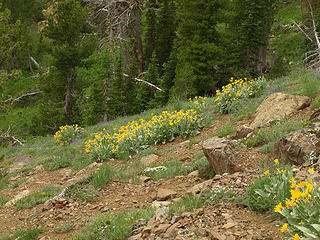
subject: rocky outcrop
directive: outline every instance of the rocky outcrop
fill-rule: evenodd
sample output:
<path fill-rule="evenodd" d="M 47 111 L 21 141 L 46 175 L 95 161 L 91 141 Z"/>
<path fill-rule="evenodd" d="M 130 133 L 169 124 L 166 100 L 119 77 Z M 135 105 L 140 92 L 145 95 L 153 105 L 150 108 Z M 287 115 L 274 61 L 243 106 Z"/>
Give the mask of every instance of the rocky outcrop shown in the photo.
<path fill-rule="evenodd" d="M 318 161 L 317 153 L 320 152 L 320 123 L 312 123 L 305 128 L 291 133 L 283 137 L 277 142 L 275 143 L 274 148 L 274 154 L 282 159 L 295 165 L 301 165 L 307 162 L 314 163 Z"/>
<path fill-rule="evenodd" d="M 311 101 L 310 97 L 292 95 L 281 93 L 274 93 L 267 97 L 258 108 L 254 114 L 254 119 L 250 126 L 252 128 L 256 128 L 264 126 L 267 122 L 273 120 L 282 119 L 289 115 L 310 105 Z"/>
<path fill-rule="evenodd" d="M 204 142 L 202 147 L 205 155 L 208 161 L 210 166 L 214 171 L 217 174 L 229 173 L 233 173 L 240 170 L 239 169 L 235 163 L 235 158 L 233 152 L 233 148 L 231 142 L 227 140 L 224 138 L 220 138 L 216 136 L 212 138 L 205 141 Z"/>

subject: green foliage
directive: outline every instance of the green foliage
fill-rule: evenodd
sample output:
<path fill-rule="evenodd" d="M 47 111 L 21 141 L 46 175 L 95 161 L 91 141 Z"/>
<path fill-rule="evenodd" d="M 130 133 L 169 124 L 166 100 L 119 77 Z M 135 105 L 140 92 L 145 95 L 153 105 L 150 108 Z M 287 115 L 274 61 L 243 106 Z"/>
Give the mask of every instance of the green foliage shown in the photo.
<path fill-rule="evenodd" d="M 0 196 L 0 206 L 1 206 L 8 202 L 10 200 L 5 196 Z"/>
<path fill-rule="evenodd" d="M 115 174 L 115 173 L 111 166 L 105 164 L 97 171 L 91 174 L 91 178 L 90 183 L 96 188 L 100 188 L 106 185 L 112 178 Z"/>
<path fill-rule="evenodd" d="M 290 184 L 289 180 L 293 177 L 293 174 L 291 168 L 287 166 L 278 166 L 278 163 L 270 169 L 265 171 L 263 176 L 258 178 L 253 184 L 249 186 L 246 192 L 246 196 L 245 203 L 251 210 L 259 212 L 264 212 L 273 209 L 277 202 L 287 200 L 290 196 Z"/>
<path fill-rule="evenodd" d="M 237 79 L 231 78 L 229 84 L 222 87 L 222 91 L 218 90 L 216 92 L 217 98 L 216 96 L 216 101 L 218 105 L 219 111 L 222 113 L 226 113 L 235 112 L 241 109 L 250 100 L 248 99 L 260 96 L 263 92 L 265 88 L 266 82 L 263 76 L 258 78 L 250 80 L 246 78 L 242 79 Z"/>
<path fill-rule="evenodd" d="M 79 110 L 79 120 L 85 125 L 92 125 L 104 120 L 105 116 L 111 119 L 115 117 L 111 115 L 111 111 L 108 111 L 107 103 L 108 105 L 107 99 L 110 98 L 110 91 L 112 74 L 111 65 L 112 60 L 108 48 L 104 46 L 100 49 L 95 51 L 91 56 L 83 60 L 83 66 L 77 67 L 77 78 L 78 84 L 77 89 L 81 89 L 79 95 L 77 102 L 77 107 Z"/>
<path fill-rule="evenodd" d="M 215 135 L 221 138 L 222 137 L 224 137 L 234 133 L 237 131 L 232 125 L 224 125 L 215 133 L 214 133 Z"/>
<path fill-rule="evenodd" d="M 266 150 L 271 151 L 275 142 L 279 140 L 282 137 L 286 135 L 291 132 L 298 130 L 304 127 L 304 125 L 302 122 L 292 121 L 278 121 L 273 125 L 274 126 L 261 128 L 257 134 L 251 139 L 246 140 L 243 142 L 249 146 L 257 147 L 255 146 L 268 145 L 263 148 Z"/>
<path fill-rule="evenodd" d="M 95 189 L 92 185 L 84 183 L 80 184 L 74 184 L 68 187 L 66 191 L 66 195 L 71 198 L 83 200 L 88 202 L 95 201 L 99 198 L 99 191 Z"/>
<path fill-rule="evenodd" d="M 61 146 L 70 144 L 76 140 L 77 138 L 81 138 L 81 136 L 83 132 L 84 129 L 80 127 L 76 124 L 72 125 L 69 125 L 61 126 L 59 131 L 56 132 L 54 136 L 56 143 Z"/>
<path fill-rule="evenodd" d="M 74 223 L 70 222 L 68 222 L 60 226 L 55 226 L 53 230 L 54 232 L 59 234 L 60 233 L 65 233 L 71 231 L 74 227 Z"/>
<path fill-rule="evenodd" d="M 263 0 L 256 1 L 244 0 L 237 0 L 232 2 L 232 20 L 230 26 L 233 40 L 230 47 L 231 48 L 232 56 L 237 55 L 234 59 L 235 63 L 234 67 L 236 72 L 240 72 L 246 71 L 251 75 L 261 74 L 266 69 L 266 49 L 268 45 L 270 32 L 274 17 L 275 12 L 274 5 L 276 0 L 265 1 Z"/>
<path fill-rule="evenodd" d="M 9 188 L 16 188 L 21 184 L 27 181 L 27 178 L 24 178 L 20 179 L 9 185 Z"/>
<path fill-rule="evenodd" d="M 232 189 L 227 188 L 223 188 L 217 187 L 218 188 L 213 188 L 206 191 L 201 195 L 202 194 L 194 195 L 190 195 L 190 194 L 183 196 L 180 202 L 171 204 L 169 210 L 169 214 L 170 216 L 177 215 L 181 215 L 181 213 L 186 211 L 191 212 L 195 210 L 204 206 L 217 203 L 223 199 L 232 199 L 234 195 L 234 193 Z"/>
<path fill-rule="evenodd" d="M 151 61 L 152 57 L 156 44 L 156 39 L 157 35 L 156 30 L 157 19 L 156 18 L 156 10 L 158 6 L 157 5 L 156 0 L 147 0 L 146 5 L 146 31 L 145 35 L 144 54 L 145 65 L 147 69 L 149 67 L 148 66 Z"/>
<path fill-rule="evenodd" d="M 174 92 L 182 96 L 203 95 L 208 93 L 212 93 L 218 79 L 220 79 L 221 72 L 219 68 L 222 64 L 222 60 L 225 54 L 222 48 L 218 44 L 220 40 L 220 36 L 216 29 L 216 25 L 220 22 L 223 15 L 221 11 L 225 4 L 225 1 L 217 0 L 205 2 L 198 0 L 186 0 L 179 3 L 178 12 L 178 16 L 180 20 L 178 28 L 178 32 L 179 38 L 177 42 L 177 60 L 176 74 L 174 86 Z M 195 9 L 201 9 L 201 11 L 195 11 Z"/>
<path fill-rule="evenodd" d="M 43 228 L 32 228 L 34 229 L 26 230 L 17 230 L 14 234 L 14 239 L 27 240 L 37 240 L 39 235 L 45 231 Z"/>
<path fill-rule="evenodd" d="M 49 17 L 48 24 L 45 29 L 45 35 L 53 40 L 53 45 L 52 54 L 54 58 L 53 65 L 48 76 L 42 79 L 41 86 L 43 90 L 40 115 L 35 121 L 40 126 L 39 133 L 43 134 L 48 132 L 57 129 L 57 125 L 62 125 L 64 121 L 69 124 L 73 122 L 76 116 L 75 103 L 72 93 L 75 89 L 75 68 L 81 64 L 81 60 L 89 56 L 92 52 L 95 42 L 93 37 L 82 38 L 82 34 L 87 32 L 87 9 L 81 5 L 80 1 L 74 0 L 68 0 L 58 3 L 54 16 Z"/>
<path fill-rule="evenodd" d="M 122 211 L 116 214 L 109 213 L 105 215 L 98 217 L 89 223 L 81 232 L 81 233 L 73 237 L 72 240 L 102 239 L 115 240 L 123 240 L 128 238 L 132 232 L 134 225 L 137 220 L 145 220 L 146 222 L 154 215 L 155 209 L 146 209 L 144 210 L 134 210 L 129 212 L 127 211 Z"/>
<path fill-rule="evenodd" d="M 35 205 L 43 203 L 47 200 L 52 198 L 57 195 L 60 191 L 60 188 L 58 187 L 49 186 L 44 188 L 40 191 L 34 192 L 20 199 L 15 203 L 17 210 L 25 209 L 26 208 L 30 208 L 34 206 Z"/>
<path fill-rule="evenodd" d="M 318 97 L 315 99 L 314 100 L 311 105 L 311 106 L 313 109 L 320 108 L 320 97 Z"/>

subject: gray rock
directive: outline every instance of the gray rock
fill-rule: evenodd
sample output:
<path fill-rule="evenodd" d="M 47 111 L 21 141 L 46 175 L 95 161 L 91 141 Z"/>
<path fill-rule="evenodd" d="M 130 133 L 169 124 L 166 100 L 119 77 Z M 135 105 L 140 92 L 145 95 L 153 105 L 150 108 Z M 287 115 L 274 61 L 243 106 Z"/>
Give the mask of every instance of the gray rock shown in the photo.
<path fill-rule="evenodd" d="M 176 192 L 172 190 L 167 189 L 159 188 L 157 194 L 157 199 L 161 201 L 163 201 L 169 199 L 171 197 L 173 197 L 177 195 L 177 192 Z"/>
<path fill-rule="evenodd" d="M 320 148 L 320 122 L 310 124 L 305 128 L 288 134 L 275 143 L 274 148 L 274 154 L 278 157 L 288 162 L 298 166 L 303 164 L 307 162 L 314 163 L 318 161 L 318 156 L 313 156 L 315 152 L 319 152 Z"/>
<path fill-rule="evenodd" d="M 229 141 L 224 138 L 220 138 L 216 136 L 214 137 L 209 139 L 204 142 L 202 148 L 211 168 L 213 169 L 215 173 L 221 175 L 224 173 L 233 173 L 241 170 L 237 165 L 236 167 L 235 158 L 233 152 L 233 147 L 230 141 Z"/>

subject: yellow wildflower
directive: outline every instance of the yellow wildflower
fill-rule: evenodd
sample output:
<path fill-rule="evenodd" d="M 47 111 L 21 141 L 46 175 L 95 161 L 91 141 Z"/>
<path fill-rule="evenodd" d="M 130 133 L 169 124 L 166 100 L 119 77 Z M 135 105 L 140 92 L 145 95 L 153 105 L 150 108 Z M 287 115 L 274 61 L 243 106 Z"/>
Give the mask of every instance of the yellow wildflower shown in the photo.
<path fill-rule="evenodd" d="M 269 174 L 269 170 L 267 170 L 264 172 L 264 176 L 265 175 Z"/>
<path fill-rule="evenodd" d="M 282 203 L 281 201 L 278 205 L 276 205 L 275 209 L 274 207 L 274 212 L 280 212 L 282 209 Z"/>
<path fill-rule="evenodd" d="M 283 225 L 280 230 L 283 232 L 287 230 L 288 224 L 287 223 L 283 224 Z"/>
<path fill-rule="evenodd" d="M 298 234 L 296 234 L 293 236 L 293 240 L 299 240 L 300 238 Z"/>

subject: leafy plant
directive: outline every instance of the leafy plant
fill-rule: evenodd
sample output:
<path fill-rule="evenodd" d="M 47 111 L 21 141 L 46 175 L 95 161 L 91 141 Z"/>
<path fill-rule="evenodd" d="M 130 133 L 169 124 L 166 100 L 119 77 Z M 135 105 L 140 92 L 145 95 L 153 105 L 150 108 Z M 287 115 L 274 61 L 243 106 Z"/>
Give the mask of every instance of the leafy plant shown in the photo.
<path fill-rule="evenodd" d="M 83 183 L 81 184 L 74 184 L 68 187 L 66 191 L 66 195 L 71 198 L 79 199 L 90 202 L 91 201 L 95 201 L 99 196 L 99 191 L 95 189 L 92 185 Z"/>
<path fill-rule="evenodd" d="M 25 240 L 36 240 L 38 239 L 38 235 L 44 232 L 45 230 L 42 228 L 32 228 L 34 229 L 26 230 L 19 230 L 14 233 L 14 239 Z"/>
<path fill-rule="evenodd" d="M 293 175 L 292 170 L 287 166 L 280 166 L 277 158 L 275 161 L 276 165 L 269 169 L 264 172 L 264 176 L 259 178 L 251 185 L 249 187 L 246 192 L 246 198 L 245 203 L 251 210 L 259 212 L 264 212 L 272 209 L 277 201 L 283 201 L 289 197 L 290 184 L 289 180 L 292 179 Z"/>
<path fill-rule="evenodd" d="M 58 144 L 61 146 L 70 144 L 76 140 L 77 138 L 81 138 L 81 136 L 83 132 L 84 129 L 80 127 L 76 124 L 72 125 L 69 125 L 61 126 L 59 131 L 56 132 L 54 136 L 54 138 L 57 144 Z"/>
<path fill-rule="evenodd" d="M 234 129 L 232 125 L 224 125 L 214 134 L 217 135 L 219 137 L 224 137 L 231 134 L 235 133 L 237 130 L 235 128 Z"/>
<path fill-rule="evenodd" d="M 103 165 L 99 170 L 91 174 L 91 178 L 90 183 L 96 188 L 100 188 L 108 183 L 114 175 L 115 174 L 114 171 L 111 166 L 107 165 Z"/>
<path fill-rule="evenodd" d="M 219 111 L 222 113 L 229 113 L 239 109 L 243 103 L 246 99 L 255 97 L 262 93 L 266 82 L 263 76 L 255 79 L 249 80 L 247 78 L 241 79 L 237 79 L 231 78 L 228 85 L 222 87 L 222 91 L 218 90 L 216 92 L 216 101 L 218 105 Z"/>

